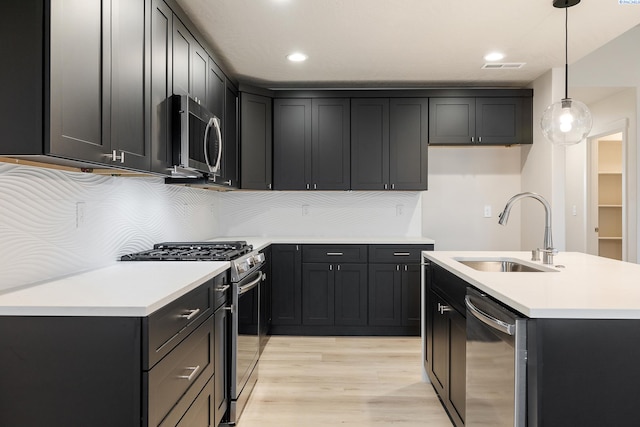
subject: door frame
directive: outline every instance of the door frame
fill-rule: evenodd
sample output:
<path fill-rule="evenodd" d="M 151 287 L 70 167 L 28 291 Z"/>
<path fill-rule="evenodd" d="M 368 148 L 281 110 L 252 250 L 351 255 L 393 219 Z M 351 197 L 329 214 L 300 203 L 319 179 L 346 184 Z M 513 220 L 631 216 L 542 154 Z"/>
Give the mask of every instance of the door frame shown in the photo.
<path fill-rule="evenodd" d="M 635 245 L 635 240 L 629 236 L 627 224 L 629 209 L 635 209 L 629 206 L 628 189 L 627 183 L 628 175 L 628 136 L 629 118 L 623 118 L 610 123 L 597 130 L 587 137 L 587 193 L 586 204 L 587 210 L 586 234 L 587 254 L 598 255 L 598 235 L 595 229 L 598 224 L 598 146 L 597 142 L 604 137 L 618 133 L 622 135 L 622 234 L 623 239 L 622 244 L 622 260 L 627 261 L 628 248 L 632 239 Z"/>

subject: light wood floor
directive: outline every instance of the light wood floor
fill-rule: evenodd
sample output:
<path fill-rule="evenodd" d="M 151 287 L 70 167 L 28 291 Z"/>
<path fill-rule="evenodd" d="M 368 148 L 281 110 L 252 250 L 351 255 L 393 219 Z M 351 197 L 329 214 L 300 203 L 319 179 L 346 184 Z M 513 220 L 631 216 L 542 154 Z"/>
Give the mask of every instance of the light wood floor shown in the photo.
<path fill-rule="evenodd" d="M 452 427 L 451 423 L 430 384 L 422 382 L 421 373 L 420 339 L 412 337 L 294 337 L 272 336 L 261 358 L 259 369 L 259 380 L 240 419 L 237 427 L 307 427 L 345 425 L 352 427 L 398 425 L 405 426 Z"/>

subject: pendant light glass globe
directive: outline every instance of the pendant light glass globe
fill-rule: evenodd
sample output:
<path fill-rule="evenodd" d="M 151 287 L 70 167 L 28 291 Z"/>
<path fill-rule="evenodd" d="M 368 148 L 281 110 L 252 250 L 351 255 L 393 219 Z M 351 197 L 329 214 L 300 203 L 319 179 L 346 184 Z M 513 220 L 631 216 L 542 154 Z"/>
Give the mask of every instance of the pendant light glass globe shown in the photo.
<path fill-rule="evenodd" d="M 551 142 L 558 145 L 572 145 L 581 142 L 589 133 L 592 127 L 592 117 L 590 111 L 584 103 L 569 98 L 565 98 L 559 102 L 554 103 L 547 108 L 544 112 L 541 119 L 541 126 L 544 136 Z"/>

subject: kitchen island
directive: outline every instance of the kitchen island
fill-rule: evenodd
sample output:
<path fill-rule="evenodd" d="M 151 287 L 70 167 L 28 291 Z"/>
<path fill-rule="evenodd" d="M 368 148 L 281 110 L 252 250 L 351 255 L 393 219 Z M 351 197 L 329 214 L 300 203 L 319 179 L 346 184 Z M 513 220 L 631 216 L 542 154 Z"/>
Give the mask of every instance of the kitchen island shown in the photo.
<path fill-rule="evenodd" d="M 426 373 L 443 400 L 444 405 L 456 425 L 463 425 L 465 418 L 465 325 L 469 319 L 464 300 L 466 288 L 471 287 L 526 318 L 526 418 L 529 427 L 550 426 L 579 426 L 634 425 L 636 421 L 637 392 L 640 381 L 640 300 L 640 265 L 632 264 L 579 253 L 559 253 L 549 267 L 530 260 L 531 252 L 422 252 L 427 266 L 423 274 L 423 353 Z M 506 259 L 547 271 L 525 272 L 490 272 L 477 270 L 458 261 L 489 258 Z M 446 374 L 434 375 L 433 356 L 440 357 L 444 345 L 447 357 Z M 445 318 L 445 340 L 433 326 L 443 322 L 438 318 Z"/>

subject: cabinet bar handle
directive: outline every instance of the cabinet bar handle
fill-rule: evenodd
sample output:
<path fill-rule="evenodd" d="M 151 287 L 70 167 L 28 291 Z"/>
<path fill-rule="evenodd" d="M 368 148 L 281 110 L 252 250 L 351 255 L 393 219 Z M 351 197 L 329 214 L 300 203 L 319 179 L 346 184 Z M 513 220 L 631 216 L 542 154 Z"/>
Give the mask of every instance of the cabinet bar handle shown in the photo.
<path fill-rule="evenodd" d="M 188 367 L 184 369 L 190 370 L 192 371 L 191 374 L 187 375 L 181 375 L 177 377 L 181 379 L 186 379 L 189 381 L 191 381 L 199 370 L 200 370 L 200 365 L 193 367 Z"/>
<path fill-rule="evenodd" d="M 199 307 L 198 309 L 188 310 L 188 314 L 183 314 L 178 317 L 185 318 L 188 320 L 190 320 L 197 315 L 200 311 Z"/>
<path fill-rule="evenodd" d="M 217 293 L 218 292 L 226 292 L 230 287 L 230 285 L 224 285 L 220 287 L 215 289 Z"/>
<path fill-rule="evenodd" d="M 391 184 L 391 189 L 394 190 L 395 188 L 395 184 Z"/>
<path fill-rule="evenodd" d="M 475 139 L 472 135 L 471 140 L 471 142 L 474 143 L 475 141 Z"/>
<path fill-rule="evenodd" d="M 310 184 L 306 184 L 306 189 L 309 190 L 310 188 Z"/>
<path fill-rule="evenodd" d="M 400 266 L 398 265 L 396 265 L 396 270 L 399 271 L 400 270 Z"/>
<path fill-rule="evenodd" d="M 340 265 L 337 265 L 337 270 L 340 271 Z"/>
<path fill-rule="evenodd" d="M 313 187 L 314 190 L 318 189 L 317 188 L 317 184 L 314 184 Z"/>
<path fill-rule="evenodd" d="M 478 143 L 481 143 L 482 141 L 482 137 L 478 137 Z"/>
<path fill-rule="evenodd" d="M 387 190 L 388 188 L 388 184 L 384 184 L 384 189 Z"/>
<path fill-rule="evenodd" d="M 329 270 L 332 271 L 333 270 L 333 266 L 332 265 L 328 266 L 330 267 Z"/>
<path fill-rule="evenodd" d="M 329 256 L 341 256 L 344 254 L 341 252 L 327 252 L 326 255 Z"/>
<path fill-rule="evenodd" d="M 409 256 L 412 254 L 409 252 L 394 252 L 393 255 L 396 256 Z"/>

